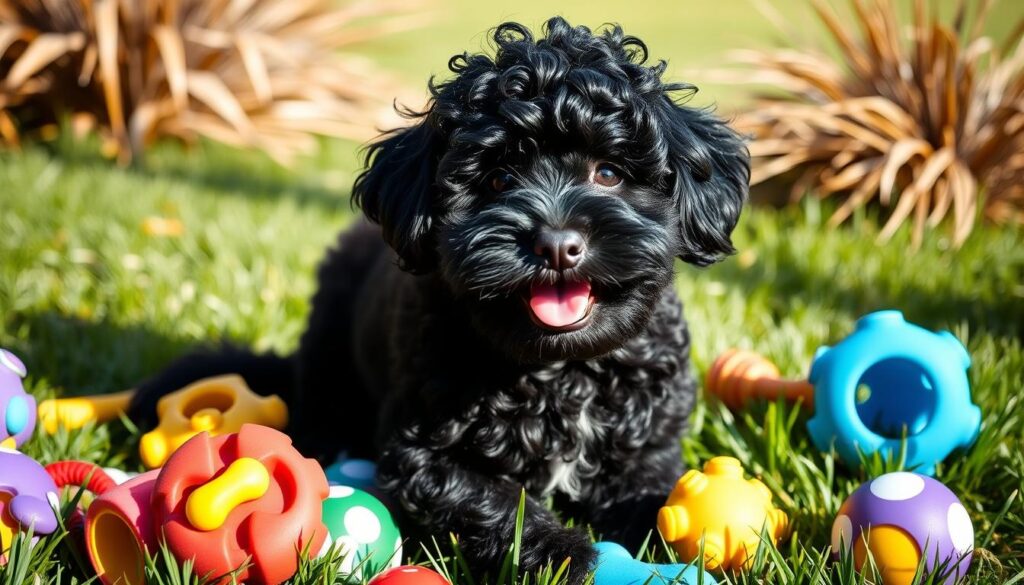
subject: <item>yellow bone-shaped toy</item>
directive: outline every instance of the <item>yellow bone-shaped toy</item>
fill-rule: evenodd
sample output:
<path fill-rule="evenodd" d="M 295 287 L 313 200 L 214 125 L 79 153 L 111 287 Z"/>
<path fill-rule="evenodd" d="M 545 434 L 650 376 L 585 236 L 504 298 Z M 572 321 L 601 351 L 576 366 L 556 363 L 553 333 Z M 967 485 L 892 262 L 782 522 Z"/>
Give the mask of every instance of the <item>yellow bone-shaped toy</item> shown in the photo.
<path fill-rule="evenodd" d="M 774 543 L 788 535 L 789 524 L 787 515 L 772 504 L 772 495 L 769 489 L 757 479 L 745 479 L 741 463 L 733 457 L 714 457 L 706 463 L 703 472 L 691 469 L 679 479 L 665 506 L 660 509 L 657 522 L 659 530 L 666 541 L 674 547 L 685 563 L 697 558 L 703 537 L 704 564 L 709 569 L 739 569 L 749 564 L 761 542 L 761 533 L 763 528 Z"/>
<path fill-rule="evenodd" d="M 236 432 L 247 422 L 283 430 L 288 421 L 287 407 L 278 396 L 260 397 L 250 390 L 241 376 L 227 375 L 202 380 L 164 397 L 158 402 L 157 411 L 160 422 L 156 429 L 145 434 L 140 441 L 140 456 L 146 466 L 152 468 L 161 466 L 170 454 L 192 437 L 205 430 L 213 436 Z"/>
<path fill-rule="evenodd" d="M 48 399 L 41 402 L 37 409 L 39 421 L 43 430 L 49 434 L 55 434 L 60 426 L 70 429 L 76 429 L 85 425 L 88 421 L 103 422 L 115 419 L 125 412 L 134 393 L 134 389 L 105 395 Z"/>
<path fill-rule="evenodd" d="M 196 528 L 203 531 L 211 531 L 221 527 L 230 513 L 240 504 L 260 498 L 267 492 L 270 484 L 270 476 L 265 466 L 257 459 L 243 457 L 234 461 L 218 476 L 194 490 L 187 499 L 185 512 L 190 523 Z"/>

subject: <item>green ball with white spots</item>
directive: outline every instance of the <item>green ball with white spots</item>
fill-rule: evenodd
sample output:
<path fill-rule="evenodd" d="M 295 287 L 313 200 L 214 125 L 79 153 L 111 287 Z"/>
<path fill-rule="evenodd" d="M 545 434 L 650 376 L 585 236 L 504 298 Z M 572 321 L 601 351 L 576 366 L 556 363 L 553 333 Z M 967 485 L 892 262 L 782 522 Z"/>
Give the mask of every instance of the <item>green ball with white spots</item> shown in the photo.
<path fill-rule="evenodd" d="M 343 559 L 342 571 L 360 576 L 365 571 L 370 576 L 384 569 L 399 566 L 402 560 L 402 542 L 401 535 L 389 511 L 377 498 L 366 492 L 346 486 L 330 486 L 330 494 L 322 503 L 322 519 L 329 533 L 322 552 L 326 552 L 332 543 Z"/>

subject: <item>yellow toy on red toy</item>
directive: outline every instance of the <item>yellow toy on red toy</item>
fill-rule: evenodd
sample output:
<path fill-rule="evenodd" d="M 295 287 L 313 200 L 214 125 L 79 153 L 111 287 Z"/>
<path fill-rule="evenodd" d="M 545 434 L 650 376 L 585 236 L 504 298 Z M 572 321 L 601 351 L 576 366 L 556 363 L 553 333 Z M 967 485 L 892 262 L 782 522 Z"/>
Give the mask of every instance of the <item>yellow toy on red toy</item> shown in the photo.
<path fill-rule="evenodd" d="M 703 471 L 690 470 L 679 479 L 665 506 L 660 509 L 657 522 L 659 530 L 666 541 L 673 546 L 684 562 L 690 562 L 698 557 L 703 537 L 704 564 L 710 571 L 718 568 L 731 569 L 744 568 L 752 559 L 760 543 L 763 529 L 775 544 L 789 534 L 789 520 L 785 513 L 773 505 L 771 492 L 762 482 L 754 478 L 745 479 L 741 463 L 733 457 L 714 457 L 705 464 Z"/>
<path fill-rule="evenodd" d="M 298 569 L 300 556 L 312 557 L 322 550 L 329 532 L 322 520 L 322 503 L 329 495 L 329 485 L 319 464 L 302 456 L 284 433 L 258 425 L 244 424 L 238 432 L 214 437 L 204 432 L 192 438 L 172 454 L 161 469 L 150 471 L 104 493 L 89 508 L 85 524 L 85 545 L 102 585 L 146 585 L 145 554 L 157 554 L 164 545 L 181 561 L 192 560 L 196 575 L 209 575 L 211 585 L 246 583 L 253 585 L 276 585 L 290 579 Z"/>

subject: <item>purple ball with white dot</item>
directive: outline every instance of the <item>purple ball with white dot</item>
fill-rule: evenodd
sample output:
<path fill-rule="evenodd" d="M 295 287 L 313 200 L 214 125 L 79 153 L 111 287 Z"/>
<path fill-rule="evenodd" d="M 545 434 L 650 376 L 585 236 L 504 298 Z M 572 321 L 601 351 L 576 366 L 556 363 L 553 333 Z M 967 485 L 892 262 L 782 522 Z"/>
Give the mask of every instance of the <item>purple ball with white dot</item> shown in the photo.
<path fill-rule="evenodd" d="M 33 459 L 17 451 L 0 448 L 0 491 L 3 495 L 4 518 L 10 518 L 17 526 L 7 526 L 8 530 L 16 528 L 24 530 L 32 526 L 35 534 L 48 534 L 53 532 L 58 526 L 55 510 L 59 503 L 57 486 L 44 467 Z"/>
<path fill-rule="evenodd" d="M 833 555 L 837 555 L 841 547 L 854 551 L 857 557 L 857 546 L 863 547 L 863 532 L 887 527 L 885 540 L 891 545 L 881 547 L 889 550 L 872 550 L 879 568 L 903 575 L 912 573 L 922 557 L 926 573 L 946 562 L 947 577 L 943 583 L 952 584 L 958 577 L 963 577 L 970 567 L 974 545 L 974 529 L 968 513 L 956 495 L 942 483 L 930 477 L 910 472 L 895 472 L 882 475 L 859 487 L 842 505 L 832 528 Z M 916 549 L 916 558 L 894 558 L 892 550 Z M 902 541 L 900 546 L 891 546 L 893 539 Z"/>

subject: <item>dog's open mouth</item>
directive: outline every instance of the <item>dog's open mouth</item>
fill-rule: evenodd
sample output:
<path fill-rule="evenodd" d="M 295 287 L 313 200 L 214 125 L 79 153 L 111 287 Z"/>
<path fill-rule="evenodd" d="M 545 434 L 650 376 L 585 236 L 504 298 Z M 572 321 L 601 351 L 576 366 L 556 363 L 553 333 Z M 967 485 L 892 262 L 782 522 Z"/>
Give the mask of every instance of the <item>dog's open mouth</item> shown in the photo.
<path fill-rule="evenodd" d="M 570 331 L 584 327 L 590 317 L 595 300 L 591 293 L 591 284 L 585 281 L 568 281 L 560 280 L 554 283 L 534 284 L 529 291 L 528 305 L 534 322 L 544 328 L 556 331 Z"/>

